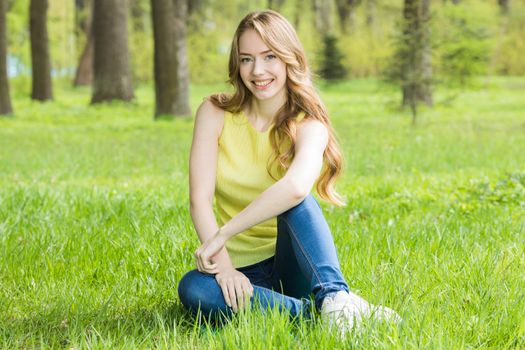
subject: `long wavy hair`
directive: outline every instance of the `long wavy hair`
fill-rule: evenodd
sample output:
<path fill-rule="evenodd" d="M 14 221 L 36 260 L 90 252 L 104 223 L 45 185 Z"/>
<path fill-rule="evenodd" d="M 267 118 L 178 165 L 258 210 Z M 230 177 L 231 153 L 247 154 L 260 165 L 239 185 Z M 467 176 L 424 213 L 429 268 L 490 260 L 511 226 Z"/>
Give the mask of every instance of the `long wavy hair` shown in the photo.
<path fill-rule="evenodd" d="M 211 96 L 210 101 L 219 108 L 234 113 L 239 113 L 250 105 L 252 97 L 251 93 L 241 80 L 240 74 L 239 39 L 243 33 L 249 30 L 255 30 L 260 36 L 263 42 L 287 65 L 287 99 L 275 117 L 273 126 L 270 131 L 269 136 L 274 155 L 267 165 L 268 173 L 275 179 L 270 170 L 277 165 L 278 170 L 283 173 L 288 169 L 294 156 L 295 152 L 297 117 L 303 111 L 305 115 L 305 119 L 310 118 L 318 120 L 324 124 L 329 133 L 329 140 L 323 155 L 323 167 L 316 186 L 317 192 L 323 200 L 339 206 L 345 205 L 343 198 L 334 190 L 334 183 L 341 174 L 342 170 L 342 156 L 325 107 L 317 93 L 313 85 L 304 50 L 292 25 L 280 13 L 270 10 L 249 13 L 240 23 L 233 38 L 229 59 L 229 82 L 234 88 L 234 94 L 219 93 Z"/>

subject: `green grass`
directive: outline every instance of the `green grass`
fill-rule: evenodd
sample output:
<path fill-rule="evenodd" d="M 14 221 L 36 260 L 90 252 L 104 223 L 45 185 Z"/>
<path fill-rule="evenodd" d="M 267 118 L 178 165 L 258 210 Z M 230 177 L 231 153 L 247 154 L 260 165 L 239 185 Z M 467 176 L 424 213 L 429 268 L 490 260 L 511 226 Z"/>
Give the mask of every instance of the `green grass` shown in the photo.
<path fill-rule="evenodd" d="M 453 349 L 464 348 L 525 349 L 525 117 L 524 78 L 493 78 L 480 80 L 476 86 L 455 96 L 452 91 L 437 91 L 435 108 L 421 110 L 418 126 L 412 127 L 407 113 L 396 109 L 398 92 L 380 87 L 372 80 L 359 80 L 321 88 L 343 147 L 347 170 L 337 186 L 349 202 L 343 209 L 322 204 L 335 238 L 343 271 L 352 288 L 374 303 L 383 303 L 399 310 L 405 321 L 398 327 L 367 323 L 361 333 L 352 335 L 343 344 L 316 321 L 291 324 L 283 314 L 244 313 L 224 328 L 213 328 L 197 323 L 181 308 L 176 291 L 178 281 L 193 265 L 192 253 L 198 244 L 188 212 L 187 165 L 192 126 L 192 120 L 152 122 L 153 96 L 150 88 L 138 89 L 136 103 L 88 106 L 89 91 L 57 85 L 55 102 L 43 104 L 31 102 L 20 92 L 14 94 L 15 118 L 0 118 L 0 348 L 290 348 L 299 349 L 346 348 Z M 194 110 L 203 96 L 222 87 L 218 86 L 193 86 L 192 103 Z"/>

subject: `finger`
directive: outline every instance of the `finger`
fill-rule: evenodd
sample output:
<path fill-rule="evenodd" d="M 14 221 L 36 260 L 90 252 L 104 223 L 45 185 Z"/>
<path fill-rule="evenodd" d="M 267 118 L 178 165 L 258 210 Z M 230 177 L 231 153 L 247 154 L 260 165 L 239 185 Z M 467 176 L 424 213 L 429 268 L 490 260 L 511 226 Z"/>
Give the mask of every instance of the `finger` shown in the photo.
<path fill-rule="evenodd" d="M 248 279 L 247 284 L 247 285 L 245 289 L 246 293 L 249 299 L 250 298 L 253 296 L 253 292 L 254 290 L 252 285 L 250 281 Z"/>
<path fill-rule="evenodd" d="M 216 269 L 202 271 L 205 273 L 214 275 L 219 273 L 220 272 L 218 268 L 214 268 Z"/>
<path fill-rule="evenodd" d="M 215 274 L 219 273 L 219 270 L 217 264 L 212 264 L 212 268 L 204 268 L 203 266 L 202 259 L 201 259 L 198 257 L 196 257 L 196 264 L 199 271 L 203 273 L 211 274 Z"/>
<path fill-rule="evenodd" d="M 199 268 L 199 271 L 205 273 L 205 269 L 203 268 L 201 259 L 197 258 L 197 264 Z"/>
<path fill-rule="evenodd" d="M 200 266 L 203 271 L 204 273 L 206 269 L 205 267 L 204 262 L 202 255 L 199 255 L 198 259 L 199 263 Z"/>
<path fill-rule="evenodd" d="M 205 270 L 212 270 L 216 268 L 217 268 L 217 264 L 211 262 L 209 257 L 204 258 L 203 256 L 201 259 L 202 265 Z"/>
<path fill-rule="evenodd" d="M 213 269 L 203 269 L 203 271 L 201 272 L 208 274 L 214 275 L 220 272 L 221 271 L 217 268 Z"/>
<path fill-rule="evenodd" d="M 246 277 L 245 279 L 241 280 L 242 296 L 242 308 L 246 308 L 250 302 L 251 292 L 250 293 L 252 286 L 250 282 Z"/>
<path fill-rule="evenodd" d="M 246 294 L 250 297 L 253 295 L 253 286 L 248 278 L 245 278 L 243 282 L 244 282 L 244 290 Z"/>
<path fill-rule="evenodd" d="M 219 284 L 222 292 L 223 294 L 224 300 L 227 306 L 232 307 L 230 300 L 229 292 L 228 290 L 227 283 L 223 282 Z"/>
<path fill-rule="evenodd" d="M 245 292 L 244 291 L 244 287 L 242 281 L 236 281 L 235 283 L 236 297 L 239 310 L 240 309 L 244 308 L 244 296 Z"/>
<path fill-rule="evenodd" d="M 202 254 L 202 250 L 203 249 L 199 248 L 194 252 L 194 255 L 196 259 L 200 259 L 200 258 Z"/>
<path fill-rule="evenodd" d="M 198 249 L 197 249 L 194 254 L 195 259 L 195 263 L 197 267 L 197 270 L 201 272 L 203 272 L 202 269 L 202 265 L 201 267 L 198 251 Z"/>
<path fill-rule="evenodd" d="M 244 290 L 243 296 L 244 294 L 244 306 L 247 307 L 249 303 L 250 305 L 251 299 L 250 301 L 252 294 L 253 296 L 253 287 L 248 279 L 246 279 L 244 283 L 243 292 Z"/>
<path fill-rule="evenodd" d="M 231 306 L 234 312 L 237 312 L 238 309 L 237 300 L 235 288 L 235 285 L 231 282 L 229 282 L 228 285 L 229 298 L 230 300 Z"/>
<path fill-rule="evenodd" d="M 218 270 L 218 265 L 216 264 L 209 264 L 208 266 L 202 268 L 206 271 L 206 272 L 211 273 L 214 271 Z"/>

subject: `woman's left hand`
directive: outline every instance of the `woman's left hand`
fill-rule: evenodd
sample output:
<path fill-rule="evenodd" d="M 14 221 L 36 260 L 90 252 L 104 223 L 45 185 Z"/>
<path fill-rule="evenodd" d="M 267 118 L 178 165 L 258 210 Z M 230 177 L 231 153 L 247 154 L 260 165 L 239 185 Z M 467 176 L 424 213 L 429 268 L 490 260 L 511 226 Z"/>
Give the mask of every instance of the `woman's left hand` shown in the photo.
<path fill-rule="evenodd" d="M 212 262 L 211 258 L 219 252 L 224 246 L 225 240 L 219 231 L 212 237 L 204 243 L 195 251 L 195 255 L 197 267 L 198 271 L 212 274 L 217 273 L 217 264 Z"/>

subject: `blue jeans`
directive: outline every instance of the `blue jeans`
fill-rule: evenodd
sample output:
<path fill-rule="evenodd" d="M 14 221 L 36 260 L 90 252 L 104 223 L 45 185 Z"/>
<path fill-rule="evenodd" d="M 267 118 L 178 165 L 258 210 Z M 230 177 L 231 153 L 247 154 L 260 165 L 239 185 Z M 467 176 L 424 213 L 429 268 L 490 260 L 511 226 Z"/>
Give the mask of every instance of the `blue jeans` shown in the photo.
<path fill-rule="evenodd" d="M 312 195 L 308 195 L 301 203 L 278 216 L 277 225 L 278 230 L 275 255 L 268 259 L 249 266 L 238 268 L 250 281 L 254 289 L 251 301 L 252 305 L 257 304 L 263 308 L 277 308 L 288 313 L 294 318 L 298 316 L 309 317 L 311 308 L 310 295 L 314 297 L 316 309 L 320 309 L 323 299 L 328 295 L 342 290 L 349 291 L 348 286 L 341 272 L 332 236 L 318 203 Z M 232 315 L 232 310 L 226 304 L 220 287 L 213 276 L 192 269 L 181 279 L 178 289 L 180 300 L 185 307 L 195 313 L 200 309 L 203 315 L 213 318 Z"/>

